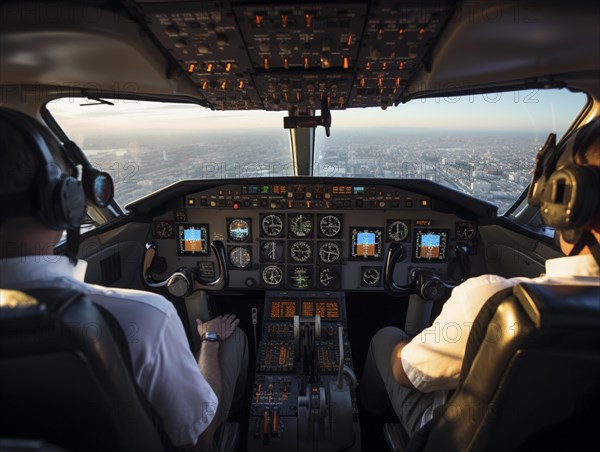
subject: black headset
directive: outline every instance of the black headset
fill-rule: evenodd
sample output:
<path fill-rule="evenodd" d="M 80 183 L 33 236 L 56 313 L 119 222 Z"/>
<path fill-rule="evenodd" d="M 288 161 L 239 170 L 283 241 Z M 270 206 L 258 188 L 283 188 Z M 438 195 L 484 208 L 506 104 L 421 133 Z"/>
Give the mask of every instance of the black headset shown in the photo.
<path fill-rule="evenodd" d="M 544 158 L 546 148 L 552 148 L 554 139 L 550 138 L 540 153 L 528 194 L 528 201 L 530 205 L 539 206 L 541 216 L 546 224 L 561 231 L 563 237 L 567 242 L 575 243 L 581 235 L 581 231 L 590 225 L 600 212 L 600 168 L 596 166 L 577 163 L 576 158 L 578 152 L 585 151 L 600 134 L 600 117 L 573 132 L 566 140 L 562 147 L 564 152 L 550 152 L 549 158 Z"/>
<path fill-rule="evenodd" d="M 19 130 L 30 146 L 38 162 L 37 180 L 33 189 L 25 193 L 5 194 L 0 197 L 2 204 L 2 218 L 18 217 L 34 215 L 46 226 L 54 230 L 73 229 L 78 229 L 82 222 L 86 213 L 84 189 L 80 180 L 75 177 L 63 174 L 61 169 L 55 161 L 37 121 L 21 112 L 0 107 L 0 116 Z M 64 157 L 70 162 L 63 150 Z"/>

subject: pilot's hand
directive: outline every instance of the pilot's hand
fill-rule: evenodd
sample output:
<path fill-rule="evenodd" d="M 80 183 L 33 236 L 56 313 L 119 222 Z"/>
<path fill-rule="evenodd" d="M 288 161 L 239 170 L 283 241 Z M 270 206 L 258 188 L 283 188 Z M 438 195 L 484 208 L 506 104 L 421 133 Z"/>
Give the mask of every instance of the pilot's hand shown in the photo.
<path fill-rule="evenodd" d="M 206 332 L 216 332 L 222 341 L 223 341 L 230 337 L 240 321 L 234 314 L 230 314 L 223 316 L 219 316 L 203 323 L 200 319 L 196 319 L 197 328 L 200 338 Z"/>

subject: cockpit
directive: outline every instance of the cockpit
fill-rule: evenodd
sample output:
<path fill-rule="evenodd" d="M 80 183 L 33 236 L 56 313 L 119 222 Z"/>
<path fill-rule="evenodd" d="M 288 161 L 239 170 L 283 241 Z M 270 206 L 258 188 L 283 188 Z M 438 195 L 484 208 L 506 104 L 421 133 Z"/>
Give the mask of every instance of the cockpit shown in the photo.
<path fill-rule="evenodd" d="M 377 417 L 367 413 L 357 392 L 372 335 L 385 325 L 399 325 L 414 338 L 438 316 L 455 287 L 472 277 L 487 274 L 534 277 L 544 272 L 545 261 L 562 255 L 538 209 L 527 204 L 527 194 L 539 149 L 560 141 L 600 114 L 600 60 L 598 8 L 583 2 L 534 4 L 463 1 L 398 2 L 393 0 L 340 2 L 107 0 L 38 3 L 6 2 L 1 5 L 0 106 L 18 110 L 40 121 L 66 148 L 75 166 L 111 176 L 98 180 L 78 233 L 78 258 L 87 261 L 86 283 L 115 288 L 144 290 L 163 296 L 175 307 L 193 354 L 201 347 L 195 320 L 235 312 L 248 339 L 250 358 L 243 409 L 228 421 L 237 425 L 229 451 L 327 451 L 394 450 L 394 435 L 381 427 L 397 420 L 391 410 Z M 67 233 L 54 252 L 68 253 Z M 438 331 L 446 337 L 455 333 L 451 324 Z"/>

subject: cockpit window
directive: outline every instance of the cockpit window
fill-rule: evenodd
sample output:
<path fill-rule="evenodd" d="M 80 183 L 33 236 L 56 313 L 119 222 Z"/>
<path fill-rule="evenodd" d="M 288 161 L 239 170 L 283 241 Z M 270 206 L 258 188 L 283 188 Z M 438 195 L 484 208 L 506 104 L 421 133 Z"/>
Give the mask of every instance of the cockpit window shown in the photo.
<path fill-rule="evenodd" d="M 573 122 L 587 100 L 586 95 L 565 90 L 530 90 L 458 97 L 419 99 L 385 110 L 369 108 L 333 111 L 331 137 L 326 137 L 322 126 L 316 131 L 314 176 L 408 179 L 427 179 L 497 205 L 501 214 L 514 204 L 529 182 L 536 152 L 551 131 L 561 136 Z M 61 98 L 47 104 L 48 109 L 69 137 L 77 142 L 95 166 L 110 173 L 115 180 L 116 200 L 123 205 L 180 180 L 292 176 L 294 172 L 291 157 L 289 132 L 283 128 L 284 112 L 246 111 L 211 111 L 196 105 L 112 99 L 113 105 L 87 101 L 80 98 Z"/>
<path fill-rule="evenodd" d="M 328 139 L 322 129 L 317 131 L 315 151 L 315 174 L 324 176 L 408 179 L 427 179 L 497 205 L 501 214 L 513 205 L 529 183 L 537 149 L 543 145 L 549 133 L 555 132 L 559 139 L 571 125 L 588 100 L 586 95 L 565 90 L 531 90 L 456 97 L 417 99 L 394 108 L 334 112 L 331 135 Z"/>
<path fill-rule="evenodd" d="M 197 105 L 116 99 L 107 99 L 113 106 L 79 98 L 61 98 L 48 103 L 47 108 L 68 137 L 79 145 L 94 166 L 111 174 L 115 183 L 115 199 L 123 206 L 152 192 L 179 181 L 189 179 L 215 179 L 293 175 L 288 131 L 283 129 L 283 113 L 256 111 L 211 111 Z"/>

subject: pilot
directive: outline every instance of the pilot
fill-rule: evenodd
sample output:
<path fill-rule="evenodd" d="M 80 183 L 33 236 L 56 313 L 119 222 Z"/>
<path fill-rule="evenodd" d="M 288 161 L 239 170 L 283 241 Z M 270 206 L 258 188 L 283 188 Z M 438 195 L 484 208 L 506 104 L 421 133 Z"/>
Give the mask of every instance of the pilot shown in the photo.
<path fill-rule="evenodd" d="M 600 178 L 600 118 L 596 118 L 566 140 L 560 159 L 551 167 L 546 169 L 543 180 L 547 187 L 541 195 L 542 215 L 547 224 L 555 225 L 561 248 L 566 257 L 547 260 L 545 264 L 546 273 L 534 279 L 519 277 L 508 279 L 490 274 L 471 278 L 453 289 L 451 296 L 445 303 L 440 314 L 429 327 L 411 339 L 405 332 L 395 327 L 386 327 L 377 332 L 371 341 L 361 384 L 360 398 L 364 407 L 371 412 L 382 414 L 390 403 L 410 437 L 433 418 L 435 408 L 444 404 L 449 391 L 457 388 L 470 328 L 483 305 L 491 296 L 503 289 L 525 282 L 548 284 L 581 284 L 600 285 Z M 574 218 L 565 217 L 564 199 L 551 199 L 558 191 L 552 185 L 565 178 L 576 181 L 579 199 Z M 540 195 L 533 195 L 530 188 L 529 204 L 540 205 Z M 532 187 L 541 187 L 539 179 Z"/>
<path fill-rule="evenodd" d="M 59 200 L 43 197 L 50 179 L 55 179 L 54 170 L 65 175 L 75 171 L 57 140 L 35 120 L 17 111 L 0 108 L 0 135 L 2 139 L 0 174 L 0 197 L 2 205 L 0 216 L 0 287 L 11 289 L 46 287 L 72 288 L 85 293 L 92 302 L 103 307 L 113 315 L 125 331 L 131 331 L 131 325 L 135 325 L 135 340 L 128 340 L 134 378 L 160 417 L 171 444 L 203 450 L 214 446 L 213 436 L 217 427 L 226 420 L 231 406 L 242 406 L 248 359 L 246 335 L 237 327 L 239 320 L 233 315 L 220 316 L 206 322 L 197 321 L 197 329 L 203 340 L 197 361 L 191 352 L 182 323 L 173 305 L 162 296 L 142 291 L 105 287 L 84 283 L 86 262 L 76 260 L 76 249 L 71 242 L 67 247 L 69 257 L 53 255 L 54 248 L 64 232 L 64 222 L 59 221 L 54 210 Z M 67 183 L 64 189 L 68 197 L 73 194 Z"/>

